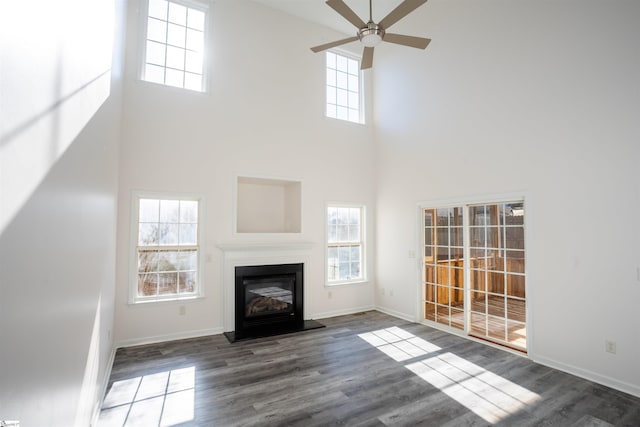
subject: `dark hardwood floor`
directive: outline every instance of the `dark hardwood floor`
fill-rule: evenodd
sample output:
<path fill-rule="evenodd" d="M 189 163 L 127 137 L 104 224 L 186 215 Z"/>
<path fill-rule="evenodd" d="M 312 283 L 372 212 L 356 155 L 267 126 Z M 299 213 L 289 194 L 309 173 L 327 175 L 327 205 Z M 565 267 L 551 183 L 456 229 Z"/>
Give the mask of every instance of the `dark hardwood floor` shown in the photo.
<path fill-rule="evenodd" d="M 321 320 L 327 328 L 285 335 L 231 343 L 222 335 L 118 349 L 99 423 L 99 427 L 114 426 L 380 426 L 384 425 L 465 426 L 497 425 L 512 426 L 640 426 L 640 399 L 629 395 L 532 362 L 528 359 L 424 326 L 373 311 Z"/>

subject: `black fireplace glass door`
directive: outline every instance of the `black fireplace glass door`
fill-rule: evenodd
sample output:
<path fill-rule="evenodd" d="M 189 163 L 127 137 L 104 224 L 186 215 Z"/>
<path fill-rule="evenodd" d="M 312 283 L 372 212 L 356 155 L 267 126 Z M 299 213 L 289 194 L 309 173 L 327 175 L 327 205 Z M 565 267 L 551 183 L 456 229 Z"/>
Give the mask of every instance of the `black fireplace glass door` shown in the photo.
<path fill-rule="evenodd" d="M 245 319 L 258 318 L 264 316 L 276 314 L 284 314 L 293 312 L 294 308 L 293 296 L 296 277 L 294 273 L 285 275 L 271 276 L 253 276 L 243 279 L 245 316 Z"/>

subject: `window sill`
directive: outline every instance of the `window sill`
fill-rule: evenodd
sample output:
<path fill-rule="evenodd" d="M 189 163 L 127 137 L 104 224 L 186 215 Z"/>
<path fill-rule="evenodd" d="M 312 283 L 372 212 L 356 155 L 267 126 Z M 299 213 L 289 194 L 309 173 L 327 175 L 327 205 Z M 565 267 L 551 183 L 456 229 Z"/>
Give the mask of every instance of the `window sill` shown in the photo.
<path fill-rule="evenodd" d="M 325 115 L 325 119 L 336 122 L 340 123 L 344 123 L 356 125 L 366 126 L 367 124 L 365 120 L 357 121 L 353 121 L 346 119 L 342 119 Z"/>
<path fill-rule="evenodd" d="M 210 96 L 210 92 L 205 88 L 202 90 L 198 90 L 181 87 L 173 86 L 165 84 L 142 79 L 143 78 L 137 78 L 134 82 L 142 87 L 157 88 L 161 88 L 169 93 L 182 94 L 197 96 Z"/>
<path fill-rule="evenodd" d="M 130 306 L 141 306 L 152 305 L 158 303 L 162 304 L 163 303 L 180 303 L 204 299 L 204 295 L 193 295 L 195 296 L 175 297 L 170 297 L 158 299 L 146 300 L 129 301 L 128 304 Z"/>
<path fill-rule="evenodd" d="M 325 282 L 325 287 L 336 287 L 352 285 L 358 285 L 367 284 L 370 282 L 366 279 L 359 279 L 357 280 L 342 281 L 330 282 Z"/>

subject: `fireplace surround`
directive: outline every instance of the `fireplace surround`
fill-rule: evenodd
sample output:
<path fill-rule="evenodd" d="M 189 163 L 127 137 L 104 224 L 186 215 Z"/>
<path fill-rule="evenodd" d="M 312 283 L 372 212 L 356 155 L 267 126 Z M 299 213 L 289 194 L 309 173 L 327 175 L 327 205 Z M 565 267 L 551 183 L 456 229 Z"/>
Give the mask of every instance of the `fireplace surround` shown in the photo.
<path fill-rule="evenodd" d="M 225 335 L 231 342 L 263 336 L 273 335 L 323 327 L 320 323 L 310 319 L 305 311 L 309 308 L 308 279 L 309 254 L 312 244 L 304 242 L 256 242 L 218 245 L 224 255 L 224 275 L 223 284 L 225 300 L 223 316 Z"/>

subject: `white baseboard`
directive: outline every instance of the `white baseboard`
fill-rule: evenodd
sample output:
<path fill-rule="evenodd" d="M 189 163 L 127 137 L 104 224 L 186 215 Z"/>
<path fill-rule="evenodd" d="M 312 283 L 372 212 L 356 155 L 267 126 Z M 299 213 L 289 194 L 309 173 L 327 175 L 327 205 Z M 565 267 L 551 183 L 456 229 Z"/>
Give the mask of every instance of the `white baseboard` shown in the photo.
<path fill-rule="evenodd" d="M 413 315 L 411 315 L 401 312 L 383 307 L 378 306 L 374 309 L 388 315 L 402 319 L 410 322 L 414 322 L 417 323 L 417 321 Z"/>
<path fill-rule="evenodd" d="M 535 362 L 588 380 L 635 396 L 640 398 L 640 388 L 639 386 L 622 381 L 584 369 L 571 365 L 566 364 L 552 359 L 541 356 L 535 356 L 530 354 L 529 357 Z"/>
<path fill-rule="evenodd" d="M 152 344 L 176 340 L 194 338 L 205 336 L 222 334 L 224 331 L 224 327 L 219 327 L 215 328 L 205 329 L 156 336 L 132 339 L 119 341 L 115 344 L 115 348 L 131 347 L 141 345 Z"/>
<path fill-rule="evenodd" d="M 106 396 L 107 389 L 113 366 L 115 358 L 116 351 L 116 347 L 113 347 L 108 358 L 106 368 L 104 375 L 102 379 L 102 383 L 99 388 L 98 400 L 95 406 L 94 412 L 90 426 L 97 426 L 100 414 L 102 408 L 102 404 Z"/>
<path fill-rule="evenodd" d="M 329 311 L 317 313 L 315 313 L 309 316 L 310 319 L 320 319 L 352 314 L 368 311 L 377 309 L 373 306 L 362 306 L 364 307 L 359 307 L 346 309 Z"/>

